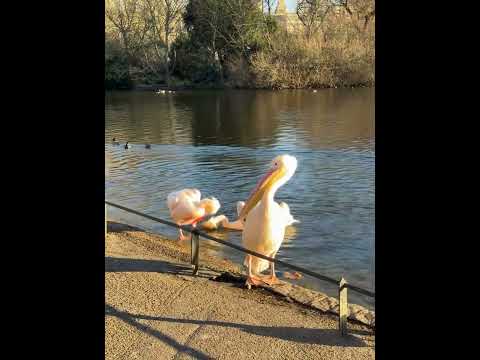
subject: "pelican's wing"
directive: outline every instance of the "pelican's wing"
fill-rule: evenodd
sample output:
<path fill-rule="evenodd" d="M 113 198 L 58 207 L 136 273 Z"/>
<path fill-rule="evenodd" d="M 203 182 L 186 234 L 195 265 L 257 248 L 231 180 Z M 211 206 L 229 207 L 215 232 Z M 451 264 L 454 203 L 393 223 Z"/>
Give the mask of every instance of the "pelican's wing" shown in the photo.
<path fill-rule="evenodd" d="M 176 221 L 183 221 L 191 219 L 202 216 L 204 210 L 198 207 L 198 203 L 200 199 L 201 195 L 200 191 L 196 189 L 184 189 L 182 190 L 173 192 L 168 195 L 167 201 L 170 212 L 171 217 Z"/>
<path fill-rule="evenodd" d="M 201 192 L 197 189 L 192 189 L 194 188 L 190 189 L 185 189 L 177 191 L 175 191 L 169 194 L 167 198 L 167 203 L 170 210 L 171 211 L 177 205 L 179 201 L 184 200 L 188 201 L 189 202 L 199 202 L 201 197 Z"/>
<path fill-rule="evenodd" d="M 284 214 L 285 222 L 286 226 L 289 226 L 295 223 L 299 223 L 300 221 L 297 220 L 291 215 L 289 207 L 287 203 L 283 202 L 282 201 L 279 205 L 282 210 Z"/>
<path fill-rule="evenodd" d="M 179 196 L 181 192 L 182 191 L 176 191 L 169 194 L 168 193 L 167 200 L 167 204 L 170 211 L 171 213 L 173 210 L 177 205 L 179 201 Z"/>
<path fill-rule="evenodd" d="M 201 198 L 201 192 L 197 189 L 193 188 L 189 188 L 181 191 L 181 196 L 184 197 L 193 202 L 199 202 Z"/>

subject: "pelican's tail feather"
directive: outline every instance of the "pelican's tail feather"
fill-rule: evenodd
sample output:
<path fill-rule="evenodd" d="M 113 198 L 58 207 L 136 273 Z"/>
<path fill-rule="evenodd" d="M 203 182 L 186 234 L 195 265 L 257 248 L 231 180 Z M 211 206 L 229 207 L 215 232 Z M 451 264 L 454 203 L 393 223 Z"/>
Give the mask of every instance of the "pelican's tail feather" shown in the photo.
<path fill-rule="evenodd" d="M 297 223 L 301 223 L 299 220 L 295 219 L 292 217 L 293 218 L 289 221 L 288 225 L 292 225 Z"/>

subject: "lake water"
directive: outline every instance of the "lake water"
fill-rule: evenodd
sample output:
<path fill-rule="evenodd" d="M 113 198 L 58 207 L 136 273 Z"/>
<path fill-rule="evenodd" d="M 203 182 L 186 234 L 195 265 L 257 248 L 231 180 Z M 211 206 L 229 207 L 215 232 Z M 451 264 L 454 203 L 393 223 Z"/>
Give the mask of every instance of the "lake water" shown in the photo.
<path fill-rule="evenodd" d="M 106 92 L 105 107 L 106 199 L 158 217 L 170 219 L 165 198 L 172 191 L 188 187 L 198 188 L 204 196 L 216 196 L 220 201 L 222 206 L 218 214 L 225 214 L 232 220 L 236 219 L 236 201 L 245 200 L 260 177 L 264 174 L 271 159 L 286 152 L 298 158 L 298 168 L 292 179 L 277 192 L 275 200 L 288 202 L 292 215 L 302 222 L 287 229 L 286 238 L 276 257 L 335 278 L 343 276 L 352 284 L 374 290 L 375 277 L 374 258 L 375 226 L 375 132 L 374 89 L 326 89 L 314 93 L 308 90 L 272 91 L 239 90 L 217 91 L 184 91 L 159 96 L 153 92 Z M 175 238 L 177 234 L 175 229 L 109 207 L 109 219 L 124 222 Z M 241 263 L 244 255 L 235 250 L 207 240 L 200 240 L 217 255 Z M 335 287 L 308 276 L 294 282 L 336 296 L 337 292 Z M 241 245 L 241 232 L 215 231 L 213 235 Z M 375 302 L 350 290 L 349 300 L 373 309 Z M 133 145 L 129 150 L 110 144 L 113 136 L 123 144 L 128 140 Z M 277 265 L 277 273 L 287 270 Z M 151 149 L 145 149 L 144 143 L 152 144 Z"/>

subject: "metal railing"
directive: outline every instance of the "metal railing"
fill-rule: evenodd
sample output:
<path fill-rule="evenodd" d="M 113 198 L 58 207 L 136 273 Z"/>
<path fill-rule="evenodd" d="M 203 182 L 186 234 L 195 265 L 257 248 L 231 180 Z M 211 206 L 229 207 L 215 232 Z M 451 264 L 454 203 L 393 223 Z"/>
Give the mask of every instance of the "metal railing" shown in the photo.
<path fill-rule="evenodd" d="M 371 291 L 348 283 L 343 277 L 338 280 L 315 272 L 307 269 L 278 259 L 272 258 L 250 250 L 238 245 L 216 238 L 208 234 L 204 233 L 193 227 L 184 225 L 179 225 L 173 222 L 149 215 L 105 200 L 105 234 L 107 231 L 107 214 L 106 205 L 112 206 L 122 210 L 151 220 L 162 224 L 177 228 L 192 234 L 191 239 L 191 264 L 194 266 L 193 271 L 193 275 L 197 275 L 199 268 L 199 250 L 200 246 L 199 237 L 205 238 L 246 253 L 289 268 L 298 271 L 316 278 L 338 286 L 339 300 L 339 329 L 342 335 L 346 335 L 347 331 L 348 306 L 347 295 L 347 289 L 348 289 L 368 297 L 375 298 L 375 293 Z"/>

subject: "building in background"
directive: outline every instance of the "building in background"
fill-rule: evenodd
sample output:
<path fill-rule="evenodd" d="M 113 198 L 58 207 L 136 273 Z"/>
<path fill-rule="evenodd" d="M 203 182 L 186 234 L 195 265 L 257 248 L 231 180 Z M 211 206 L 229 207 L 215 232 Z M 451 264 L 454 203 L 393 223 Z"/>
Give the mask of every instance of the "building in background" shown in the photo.
<path fill-rule="evenodd" d="M 278 0 L 278 4 L 273 15 L 276 20 L 282 29 L 283 29 L 290 33 L 295 33 L 303 31 L 303 25 L 297 16 L 296 12 L 289 12 L 286 6 L 285 0 Z"/>

